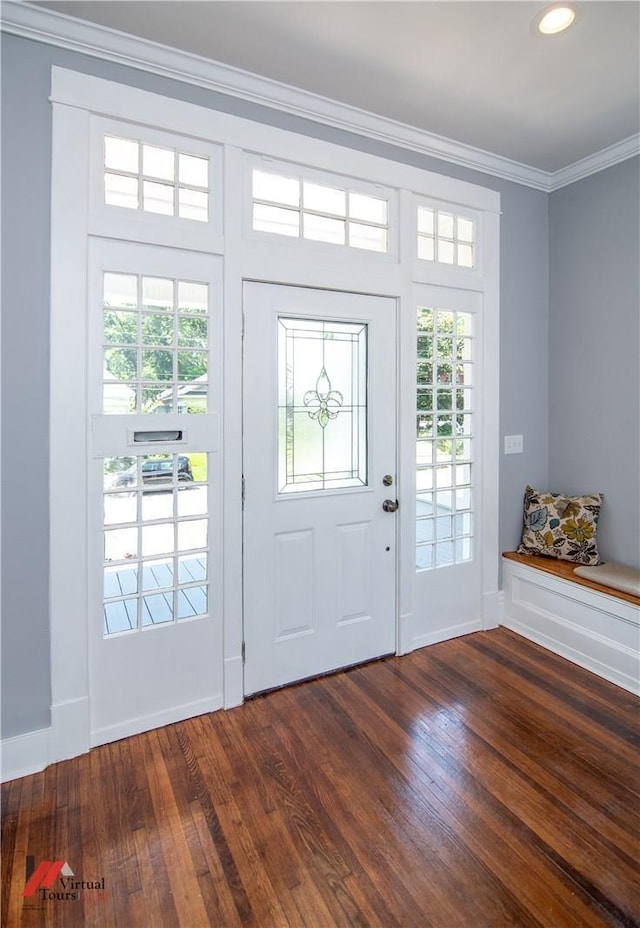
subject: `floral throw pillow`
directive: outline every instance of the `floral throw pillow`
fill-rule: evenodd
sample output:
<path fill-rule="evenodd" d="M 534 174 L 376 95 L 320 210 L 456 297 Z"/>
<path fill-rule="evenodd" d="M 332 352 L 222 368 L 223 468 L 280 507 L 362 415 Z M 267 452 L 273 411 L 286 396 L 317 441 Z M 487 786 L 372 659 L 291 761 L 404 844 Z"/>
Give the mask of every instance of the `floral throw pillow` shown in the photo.
<path fill-rule="evenodd" d="M 527 485 L 524 500 L 524 523 L 521 543 L 518 549 L 519 553 L 541 555 L 587 565 L 597 565 L 601 563 L 597 547 L 596 530 L 604 495 L 596 493 L 579 497 L 571 497 L 559 493 L 541 492 Z"/>

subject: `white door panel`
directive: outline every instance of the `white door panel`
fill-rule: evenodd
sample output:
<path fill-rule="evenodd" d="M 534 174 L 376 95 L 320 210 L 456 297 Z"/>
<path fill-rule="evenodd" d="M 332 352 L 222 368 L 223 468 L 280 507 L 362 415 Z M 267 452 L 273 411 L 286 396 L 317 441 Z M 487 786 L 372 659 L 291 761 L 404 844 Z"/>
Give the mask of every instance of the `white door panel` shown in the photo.
<path fill-rule="evenodd" d="M 218 502 L 219 320 L 220 260 L 172 249 L 95 239 L 91 243 L 89 272 L 90 490 L 90 559 L 89 674 L 91 743 L 99 744 L 220 707 L 222 693 L 220 587 L 214 554 L 218 548 Z"/>
<path fill-rule="evenodd" d="M 396 499 L 395 348 L 395 301 L 383 298 L 253 283 L 245 284 L 244 397 L 244 456 L 245 502 L 244 518 L 245 692 L 250 694 L 395 651 L 395 515 L 381 509 L 385 498 Z M 394 482 L 389 488 L 382 483 L 387 473 Z"/>

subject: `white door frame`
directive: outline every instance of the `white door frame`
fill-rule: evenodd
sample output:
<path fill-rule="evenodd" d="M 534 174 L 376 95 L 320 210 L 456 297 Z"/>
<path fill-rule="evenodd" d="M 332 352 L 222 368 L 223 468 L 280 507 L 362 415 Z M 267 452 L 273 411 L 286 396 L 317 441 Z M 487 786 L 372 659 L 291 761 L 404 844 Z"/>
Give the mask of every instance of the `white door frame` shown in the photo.
<path fill-rule="evenodd" d="M 220 659 L 224 680 L 223 698 L 226 708 L 242 702 L 242 575 L 241 442 L 242 331 L 241 294 L 243 278 L 390 296 L 399 302 L 399 485 L 407 515 L 413 503 L 415 421 L 402 402 L 415 389 L 413 281 L 481 291 L 485 304 L 484 341 L 494 357 L 498 352 L 499 286 L 499 195 L 493 191 L 396 162 L 54 66 L 52 70 L 53 134 L 51 321 L 51 443 L 50 473 L 52 721 L 43 764 L 82 753 L 89 748 L 89 731 L 86 618 L 88 602 L 86 559 L 87 484 L 85 463 L 88 425 L 84 395 L 86 338 L 87 237 L 105 232 L 104 220 L 88 196 L 96 166 L 89 163 L 92 133 L 104 117 L 188 137 L 216 147 L 221 154 L 222 200 L 235 206 L 225 210 L 225 228 L 214 228 L 203 250 L 224 256 L 224 346 L 222 521 L 223 541 L 220 555 L 223 578 L 224 647 Z M 296 242 L 295 261 L 285 242 L 263 242 L 247 228 L 247 165 L 258 151 L 266 156 L 352 177 L 395 191 L 398 221 L 392 233 L 403 245 L 392 260 L 377 261 L 368 254 L 339 255 L 329 247 Z M 415 252 L 415 207 L 426 197 L 478 214 L 483 245 L 481 266 L 472 272 L 418 261 Z M 483 589 L 485 624 L 495 624 L 498 595 L 498 362 L 485 365 L 483 396 L 486 413 L 483 500 Z M 403 526 L 399 540 L 398 653 L 404 653 L 419 645 L 423 632 L 414 614 L 413 535 L 409 524 Z M 132 231 L 129 239 L 142 241 L 143 232 Z"/>

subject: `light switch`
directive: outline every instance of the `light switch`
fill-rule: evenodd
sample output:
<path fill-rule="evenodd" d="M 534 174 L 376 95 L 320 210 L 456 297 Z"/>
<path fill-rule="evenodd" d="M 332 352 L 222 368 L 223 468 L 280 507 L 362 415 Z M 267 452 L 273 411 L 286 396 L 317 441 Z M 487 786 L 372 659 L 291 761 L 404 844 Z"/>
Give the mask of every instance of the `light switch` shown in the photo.
<path fill-rule="evenodd" d="M 514 454 L 523 453 L 523 435 L 509 435 L 504 437 L 504 454 Z"/>

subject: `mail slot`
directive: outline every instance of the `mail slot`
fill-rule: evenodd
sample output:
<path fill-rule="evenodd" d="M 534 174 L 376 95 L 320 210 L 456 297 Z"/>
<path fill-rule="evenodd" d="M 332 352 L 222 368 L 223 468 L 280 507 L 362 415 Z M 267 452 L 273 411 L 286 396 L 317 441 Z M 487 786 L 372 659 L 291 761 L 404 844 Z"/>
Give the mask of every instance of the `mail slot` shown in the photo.
<path fill-rule="evenodd" d="M 147 430 L 143 431 L 134 431 L 133 436 L 133 442 L 138 443 L 167 442 L 175 442 L 183 440 L 183 430 L 177 430 L 169 431 L 167 430 Z"/>

